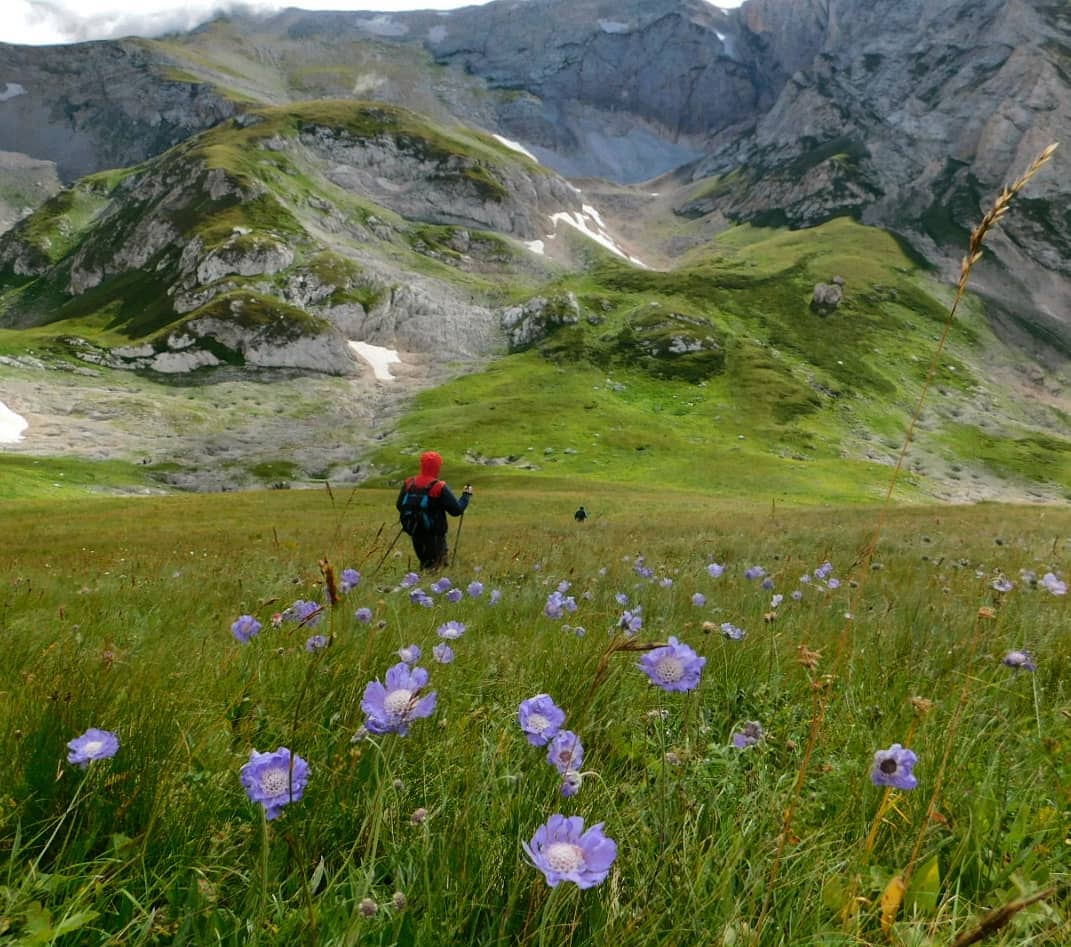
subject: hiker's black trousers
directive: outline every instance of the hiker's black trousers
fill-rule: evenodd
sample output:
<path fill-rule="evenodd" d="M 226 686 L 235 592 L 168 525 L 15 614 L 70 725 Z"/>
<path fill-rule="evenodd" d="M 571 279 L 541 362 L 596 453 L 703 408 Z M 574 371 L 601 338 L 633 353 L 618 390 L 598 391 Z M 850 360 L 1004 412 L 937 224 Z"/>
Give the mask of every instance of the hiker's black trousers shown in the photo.
<path fill-rule="evenodd" d="M 419 533 L 412 536 L 412 540 L 414 551 L 420 561 L 422 570 L 432 570 L 446 566 L 448 559 L 447 533 Z"/>

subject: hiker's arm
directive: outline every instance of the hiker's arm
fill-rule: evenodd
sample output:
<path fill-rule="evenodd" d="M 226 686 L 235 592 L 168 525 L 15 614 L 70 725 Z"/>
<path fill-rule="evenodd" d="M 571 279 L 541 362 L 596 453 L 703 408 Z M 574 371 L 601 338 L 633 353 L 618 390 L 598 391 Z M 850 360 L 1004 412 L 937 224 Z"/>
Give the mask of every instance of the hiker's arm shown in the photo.
<path fill-rule="evenodd" d="M 449 487 L 444 484 L 440 497 L 443 509 L 452 516 L 459 516 L 465 512 L 469 502 L 470 494 L 463 492 L 460 500 L 453 494 Z"/>

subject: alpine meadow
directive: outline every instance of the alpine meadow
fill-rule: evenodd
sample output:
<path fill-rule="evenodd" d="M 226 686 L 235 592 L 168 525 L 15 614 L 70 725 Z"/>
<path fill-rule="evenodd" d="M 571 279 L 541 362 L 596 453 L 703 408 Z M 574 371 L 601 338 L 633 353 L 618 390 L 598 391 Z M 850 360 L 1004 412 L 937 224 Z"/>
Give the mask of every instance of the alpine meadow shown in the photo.
<path fill-rule="evenodd" d="M 747 0 L 731 10 L 703 0 L 494 0 L 458 10 L 379 13 L 232 8 L 187 31 L 48 46 L 0 45 L 0 542 L 0 944 L 226 947 L 692 947 L 1060 947 L 1071 942 L 1071 432 L 1071 172 L 1065 141 L 1071 126 L 1071 5 L 1043 0 Z M 69 14 L 88 31 L 105 20 Z"/>

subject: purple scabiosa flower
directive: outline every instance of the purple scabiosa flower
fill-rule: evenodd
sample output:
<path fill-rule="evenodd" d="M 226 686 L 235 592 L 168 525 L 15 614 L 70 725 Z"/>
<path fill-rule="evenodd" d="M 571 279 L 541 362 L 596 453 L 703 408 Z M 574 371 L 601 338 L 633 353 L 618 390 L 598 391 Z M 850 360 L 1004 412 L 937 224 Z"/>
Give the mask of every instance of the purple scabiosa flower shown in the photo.
<path fill-rule="evenodd" d="M 552 765 L 554 765 L 562 775 L 571 770 L 579 771 L 584 757 L 584 750 L 580 739 L 574 732 L 567 730 L 559 730 L 553 737 L 548 746 L 547 760 Z"/>
<path fill-rule="evenodd" d="M 619 605 L 624 606 L 628 604 L 629 598 L 627 594 L 623 592 L 619 592 L 614 595 L 615 600 Z"/>
<path fill-rule="evenodd" d="M 441 664 L 450 664 L 454 659 L 455 655 L 452 647 L 443 641 L 433 646 L 432 651 L 434 659 Z"/>
<path fill-rule="evenodd" d="M 723 622 L 720 627 L 721 633 L 727 638 L 737 641 L 742 640 L 746 635 L 745 631 L 729 622 Z"/>
<path fill-rule="evenodd" d="M 232 624 L 231 629 L 233 635 L 240 643 L 247 643 L 251 638 L 257 636 L 261 630 L 262 625 L 255 617 L 248 615 L 242 615 Z"/>
<path fill-rule="evenodd" d="M 1009 580 L 1006 576 L 1000 575 L 991 582 L 991 586 L 996 592 L 1005 593 L 1011 591 L 1014 587 L 1014 583 Z"/>
<path fill-rule="evenodd" d="M 119 742 L 116 733 L 95 728 L 89 728 L 85 733 L 67 743 L 68 753 L 68 762 L 79 766 L 84 769 L 93 761 L 111 758 L 118 752 Z"/>
<path fill-rule="evenodd" d="M 709 575 L 713 578 L 720 578 L 724 573 L 726 567 L 716 562 L 711 562 L 706 567 Z"/>
<path fill-rule="evenodd" d="M 322 617 L 322 607 L 315 602 L 302 600 L 296 600 L 283 614 L 284 618 L 312 628 L 318 624 Z"/>
<path fill-rule="evenodd" d="M 577 605 L 573 596 L 565 596 L 560 590 L 556 590 L 548 596 L 544 609 L 544 614 L 549 618 L 556 620 L 560 620 L 566 612 L 575 612 L 577 609 Z"/>
<path fill-rule="evenodd" d="M 732 738 L 732 745 L 739 749 L 744 749 L 758 743 L 764 737 L 764 730 L 758 722 L 751 721 L 745 724 L 740 730 L 733 733 Z"/>
<path fill-rule="evenodd" d="M 765 577 L 761 582 L 760 587 L 764 590 L 768 591 L 772 591 L 775 586 L 773 579 L 769 577 Z"/>
<path fill-rule="evenodd" d="M 402 579 L 399 584 L 401 588 L 406 589 L 412 588 L 414 586 L 419 582 L 419 574 L 412 572 L 408 572 Z"/>
<path fill-rule="evenodd" d="M 498 589 L 494 589 L 490 594 L 488 604 L 492 606 L 498 604 L 502 597 L 502 592 Z"/>
<path fill-rule="evenodd" d="M 636 635 L 642 628 L 643 623 L 642 612 L 642 606 L 637 606 L 631 610 L 626 609 L 619 618 L 617 627 L 630 637 Z"/>
<path fill-rule="evenodd" d="M 418 644 L 412 644 L 402 648 L 396 653 L 404 664 L 415 664 L 420 658 L 422 651 Z"/>
<path fill-rule="evenodd" d="M 578 816 L 568 817 L 555 813 L 536 832 L 530 843 L 522 843 L 523 848 L 534 867 L 542 871 L 550 887 L 555 887 L 562 881 L 574 882 L 582 889 L 591 888 L 603 882 L 608 875 L 617 853 L 616 843 L 602 832 L 604 823 L 597 823 L 584 832 L 584 819 Z"/>
<path fill-rule="evenodd" d="M 870 775 L 871 780 L 875 785 L 891 787 L 909 791 L 917 786 L 917 780 L 912 771 L 917 761 L 917 755 L 909 749 L 903 748 L 900 743 L 895 743 L 886 750 L 875 751 L 873 765 Z"/>
<path fill-rule="evenodd" d="M 446 592 L 452 588 L 453 584 L 449 578 L 444 576 L 431 585 L 431 589 L 434 593 L 439 594 Z"/>
<path fill-rule="evenodd" d="M 461 601 L 464 593 L 460 588 L 455 588 L 448 591 L 445 598 L 451 603 L 455 604 Z"/>
<path fill-rule="evenodd" d="M 1042 578 L 1039 583 L 1045 587 L 1051 594 L 1059 596 L 1065 595 L 1067 591 L 1067 582 L 1060 580 L 1053 572 L 1047 572 Z"/>
<path fill-rule="evenodd" d="M 373 613 L 371 609 L 366 607 L 361 607 L 356 610 L 355 615 L 356 620 L 361 623 L 367 624 L 371 622 L 373 617 Z"/>
<path fill-rule="evenodd" d="M 572 633 L 577 637 L 584 637 L 586 634 L 586 629 L 582 626 L 573 626 Z"/>
<path fill-rule="evenodd" d="M 306 652 L 316 652 L 325 649 L 328 644 L 328 638 L 323 635 L 315 635 L 308 638 L 305 645 Z"/>
<path fill-rule="evenodd" d="M 815 576 L 823 580 L 827 578 L 832 571 L 833 567 L 831 562 L 826 561 L 814 570 Z"/>
<path fill-rule="evenodd" d="M 361 573 L 355 569 L 349 568 L 343 570 L 340 577 L 341 581 L 340 586 L 343 593 L 350 591 L 358 585 L 361 579 Z"/>
<path fill-rule="evenodd" d="M 451 620 L 439 626 L 437 632 L 440 637 L 447 640 L 455 640 L 461 637 L 464 633 L 466 629 L 466 625 L 455 620 Z"/>
<path fill-rule="evenodd" d="M 263 806 L 267 820 L 273 820 L 279 815 L 284 805 L 301 799 L 310 774 L 309 765 L 300 757 L 292 754 L 288 748 L 280 747 L 272 753 L 260 753 L 253 748 L 249 761 L 241 768 L 240 779 L 250 800 Z"/>
<path fill-rule="evenodd" d="M 1002 660 L 1003 664 L 1016 670 L 1036 671 L 1036 665 L 1028 651 L 1013 650 L 1008 652 Z"/>
<path fill-rule="evenodd" d="M 766 574 L 765 568 L 759 565 L 755 565 L 746 569 L 744 574 L 746 579 L 753 580 L 764 577 Z"/>
<path fill-rule="evenodd" d="M 772 610 L 778 608 L 783 601 L 785 597 L 781 594 L 776 594 L 772 596 L 770 606 Z"/>
<path fill-rule="evenodd" d="M 422 588 L 416 587 L 418 588 L 412 588 L 409 592 L 410 601 L 416 604 L 423 598 L 427 596 L 427 594 Z"/>
<path fill-rule="evenodd" d="M 421 696 L 421 692 L 427 685 L 429 678 L 428 671 L 420 667 L 411 668 L 403 662 L 395 665 L 387 671 L 385 684 L 373 680 L 366 687 L 361 705 L 367 716 L 365 725 L 370 732 L 378 734 L 393 732 L 406 736 L 410 721 L 430 716 L 436 707 L 437 692 Z"/>
<path fill-rule="evenodd" d="M 634 572 L 642 578 L 651 578 L 653 575 L 653 570 L 646 566 L 644 556 L 637 556 L 634 563 Z"/>
<path fill-rule="evenodd" d="M 518 711 L 518 722 L 529 743 L 534 746 L 543 746 L 556 736 L 566 719 L 566 715 L 554 702 L 548 694 L 542 693 L 521 702 Z"/>
<path fill-rule="evenodd" d="M 430 608 L 434 607 L 435 603 L 434 599 L 430 596 L 425 594 L 416 599 L 416 604 L 425 608 Z"/>
<path fill-rule="evenodd" d="M 791 593 L 791 597 L 794 601 L 798 601 L 802 600 L 803 596 L 803 592 L 797 588 Z"/>
<path fill-rule="evenodd" d="M 706 599 L 702 592 L 697 592 L 692 595 L 691 600 L 693 606 L 702 607 L 706 605 Z"/>
<path fill-rule="evenodd" d="M 802 584 L 809 584 L 812 580 L 811 574 L 805 574 L 800 577 L 799 582 Z"/>
<path fill-rule="evenodd" d="M 561 795 L 565 798 L 570 798 L 576 795 L 579 791 L 582 785 L 582 774 L 574 770 L 569 770 L 563 774 L 563 779 L 560 789 Z"/>
<path fill-rule="evenodd" d="M 469 596 L 475 598 L 481 596 L 484 591 L 484 585 L 478 581 L 472 581 L 467 588 L 467 592 Z"/>
<path fill-rule="evenodd" d="M 562 580 L 557 587 L 557 591 L 563 594 L 568 591 L 571 587 L 571 582 L 566 580 Z"/>
<path fill-rule="evenodd" d="M 827 588 L 830 590 L 835 590 L 839 588 L 841 584 L 840 580 L 834 577 L 830 577 L 827 581 Z"/>
<path fill-rule="evenodd" d="M 706 663 L 706 658 L 698 656 L 692 648 L 679 642 L 677 638 L 670 637 L 666 646 L 657 648 L 645 654 L 637 665 L 648 676 L 652 683 L 668 691 L 686 691 L 694 689 L 698 686 L 702 669 Z"/>

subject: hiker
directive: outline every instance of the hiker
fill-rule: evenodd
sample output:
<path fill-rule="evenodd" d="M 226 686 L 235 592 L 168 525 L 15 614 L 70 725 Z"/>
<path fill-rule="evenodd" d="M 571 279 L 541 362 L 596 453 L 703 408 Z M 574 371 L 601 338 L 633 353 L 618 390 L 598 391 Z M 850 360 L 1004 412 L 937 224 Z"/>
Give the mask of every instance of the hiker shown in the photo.
<path fill-rule="evenodd" d="M 583 522 L 588 516 L 588 515 L 583 505 L 581 505 L 574 514 L 574 519 L 578 522 Z"/>
<path fill-rule="evenodd" d="M 438 478 L 442 463 L 442 456 L 436 451 L 427 451 L 420 456 L 421 470 L 420 475 L 405 479 L 395 504 L 400 514 L 402 529 L 411 536 L 414 551 L 420 562 L 422 570 L 433 570 L 446 565 L 448 561 L 448 528 L 446 515 L 459 516 L 465 512 L 473 491 L 471 485 L 466 484 L 459 500 L 444 482 Z"/>

